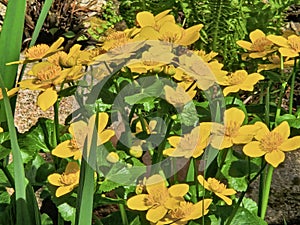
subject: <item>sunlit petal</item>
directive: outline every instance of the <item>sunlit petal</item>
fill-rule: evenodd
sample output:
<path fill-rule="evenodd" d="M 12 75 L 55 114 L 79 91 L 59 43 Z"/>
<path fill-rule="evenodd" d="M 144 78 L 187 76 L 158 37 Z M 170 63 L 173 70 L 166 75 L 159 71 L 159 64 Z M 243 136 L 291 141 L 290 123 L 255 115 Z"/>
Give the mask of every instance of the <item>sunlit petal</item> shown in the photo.
<path fill-rule="evenodd" d="M 52 88 L 48 88 L 48 89 L 40 94 L 37 99 L 37 105 L 44 111 L 45 111 L 50 108 L 50 107 L 54 105 L 54 104 L 57 100 L 58 96 L 56 91 Z"/>
<path fill-rule="evenodd" d="M 48 177 L 48 179 L 49 183 L 55 186 L 59 186 L 61 185 L 60 181 L 61 175 L 57 173 L 53 173 L 55 174 L 50 174 Z"/>
<path fill-rule="evenodd" d="M 274 167 L 276 168 L 279 164 L 283 162 L 285 158 L 285 154 L 281 151 L 271 151 L 273 152 L 266 153 L 265 158 L 266 161 Z"/>
<path fill-rule="evenodd" d="M 218 197 L 222 199 L 227 205 L 232 205 L 232 199 L 231 199 L 228 197 L 224 195 L 219 193 L 215 193 Z"/>
<path fill-rule="evenodd" d="M 153 14 L 149 12 L 145 11 L 141 12 L 140 12 L 136 15 L 136 19 L 138 23 L 141 27 L 152 26 L 152 28 L 155 24 L 155 20 Z"/>
<path fill-rule="evenodd" d="M 261 30 L 257 29 L 253 31 L 252 31 L 249 36 L 250 40 L 253 42 L 254 42 L 259 39 L 261 38 L 265 38 L 266 37 L 265 35 Z"/>
<path fill-rule="evenodd" d="M 135 196 L 134 196 L 130 198 L 127 200 L 127 204 L 128 208 L 132 209 L 133 210 L 138 210 L 142 211 L 147 210 L 152 206 L 150 205 L 146 205 L 147 200 L 148 196 L 147 194 L 140 194 Z"/>
<path fill-rule="evenodd" d="M 296 150 L 300 148 L 300 136 L 295 136 L 297 137 L 293 137 L 283 142 L 279 147 L 280 150 L 285 151 L 291 151 Z"/>
<path fill-rule="evenodd" d="M 283 139 L 283 140 L 287 140 L 290 135 L 290 127 L 287 121 L 283 121 L 281 124 L 271 131 L 273 133 L 279 133 L 280 135 Z"/>
<path fill-rule="evenodd" d="M 178 184 L 171 186 L 168 190 L 171 196 L 174 197 L 182 197 L 188 192 L 189 188 L 190 187 L 186 184 Z"/>
<path fill-rule="evenodd" d="M 162 206 L 159 206 L 154 208 L 149 209 L 146 215 L 146 219 L 150 221 L 151 222 L 155 223 L 161 219 L 166 215 L 167 211 L 167 209 L 166 208 Z"/>
<path fill-rule="evenodd" d="M 252 157 L 258 157 L 262 156 L 267 153 L 261 149 L 260 144 L 261 146 L 260 142 L 256 141 L 252 141 L 254 142 L 251 142 L 247 144 L 243 147 L 243 151 L 245 155 Z"/>

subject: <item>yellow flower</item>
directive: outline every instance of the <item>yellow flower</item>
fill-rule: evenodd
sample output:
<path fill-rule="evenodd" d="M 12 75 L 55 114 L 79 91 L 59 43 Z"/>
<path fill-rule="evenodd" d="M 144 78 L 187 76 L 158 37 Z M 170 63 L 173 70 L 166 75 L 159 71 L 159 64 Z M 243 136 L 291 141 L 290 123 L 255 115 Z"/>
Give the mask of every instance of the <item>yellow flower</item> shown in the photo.
<path fill-rule="evenodd" d="M 87 124 L 83 121 L 78 121 L 71 124 L 68 130 L 71 135 L 72 135 L 72 139 L 71 140 L 67 140 L 57 145 L 52 151 L 52 155 L 62 158 L 64 158 L 73 157 L 75 161 L 76 160 L 81 159 L 82 155 L 82 150 L 84 145 L 84 141 L 87 134 L 86 135 L 87 129 Z"/>
<path fill-rule="evenodd" d="M 159 30 L 157 30 L 150 26 L 142 27 L 139 33 L 134 39 L 139 41 L 144 40 L 158 40 L 173 43 L 179 45 L 185 46 L 190 45 L 197 41 L 200 37 L 200 30 L 202 29 L 203 25 L 201 24 L 195 25 L 187 29 L 185 29 L 176 24 L 172 22 L 166 21 L 161 25 Z"/>
<path fill-rule="evenodd" d="M 228 188 L 227 188 L 225 184 L 221 183 L 221 182 L 214 178 L 208 178 L 207 182 L 202 175 L 198 175 L 198 177 L 197 177 L 200 184 L 206 189 L 212 192 L 224 201 L 228 205 L 232 205 L 232 199 L 226 196 L 228 196 L 236 194 L 236 192 L 234 189 Z"/>
<path fill-rule="evenodd" d="M 237 44 L 241 47 L 249 51 L 250 53 L 251 54 L 246 54 L 251 58 L 262 58 L 266 56 L 267 54 L 272 52 L 276 50 L 272 48 L 273 44 L 266 36 L 261 30 L 257 29 L 253 31 L 249 35 L 251 42 L 246 41 L 242 40 L 237 41 Z"/>
<path fill-rule="evenodd" d="M 60 47 L 64 41 L 64 38 L 60 37 L 60 38 L 50 46 L 49 46 L 45 44 L 39 44 L 35 46 L 29 48 L 25 53 L 25 60 L 24 60 L 13 62 L 7 64 L 5 65 L 19 64 L 23 64 L 35 61 L 38 61 L 51 55 L 56 53 L 57 52 L 63 48 L 60 48 Z"/>
<path fill-rule="evenodd" d="M 166 10 L 160 13 L 155 16 L 151 13 L 146 11 L 140 12 L 137 14 L 136 19 L 138 24 L 141 28 L 148 27 L 152 27 L 156 29 L 157 30 L 159 30 L 160 26 L 165 22 L 167 22 L 167 21 L 175 24 L 175 20 L 174 16 L 170 15 L 168 15 L 171 10 Z"/>
<path fill-rule="evenodd" d="M 257 72 L 259 72 L 265 70 L 270 70 L 278 68 L 282 67 L 281 66 L 281 61 L 279 56 L 275 54 L 272 54 L 272 55 L 268 57 L 268 60 L 272 63 L 268 64 L 258 64 L 258 68 Z M 294 64 L 294 60 L 287 60 L 287 59 L 283 62 L 284 68 L 293 67 Z"/>
<path fill-rule="evenodd" d="M 171 146 L 173 146 L 172 148 L 164 149 L 163 154 L 168 156 L 175 157 L 183 157 L 188 158 L 192 157 L 196 158 L 203 154 L 204 150 L 207 146 L 209 142 L 208 138 L 209 138 L 210 133 L 209 126 L 197 126 L 189 133 L 182 136 L 184 137 L 175 136 L 169 137 L 168 140 Z"/>
<path fill-rule="evenodd" d="M 88 147 L 92 146 L 91 145 L 92 132 L 94 131 L 95 125 L 95 119 L 96 115 L 94 114 L 89 120 L 89 122 L 87 123 L 83 121 L 78 121 L 71 124 L 69 128 L 69 132 L 72 136 L 72 140 L 67 140 L 59 144 L 52 150 L 52 154 L 58 157 L 63 158 L 74 157 L 75 160 L 80 159 L 82 155 L 83 146 L 86 138 L 88 138 Z M 110 140 L 110 138 L 114 135 L 114 131 L 109 129 L 105 130 L 104 129 L 107 125 L 108 120 L 108 116 L 105 112 L 98 113 L 99 120 L 98 129 L 98 133 L 97 146 L 101 145 L 105 143 Z"/>
<path fill-rule="evenodd" d="M 226 96 L 230 93 L 234 93 L 239 91 L 240 90 L 249 91 L 253 91 L 254 87 L 254 86 L 259 80 L 263 80 L 264 78 L 263 76 L 258 73 L 256 73 L 248 74 L 247 71 L 243 70 L 238 70 L 226 76 L 222 83 L 221 81 L 217 82 L 221 85 L 226 86 L 228 86 L 223 89 L 223 93 L 225 97 Z"/>
<path fill-rule="evenodd" d="M 222 149 L 231 147 L 235 144 L 244 144 L 248 143 L 252 140 L 258 129 L 256 125 L 246 125 L 242 126 L 243 122 L 245 118 L 245 115 L 243 111 L 237 108 L 230 108 L 225 111 L 224 116 L 224 125 L 219 123 L 211 122 L 206 122 L 200 123 L 200 127 L 203 126 L 210 126 L 212 131 L 211 138 L 211 144 L 214 148 L 222 150 Z"/>
<path fill-rule="evenodd" d="M 136 210 L 143 211 L 147 210 L 146 219 L 153 223 L 157 223 L 160 220 L 166 215 L 168 211 L 174 209 L 178 206 L 179 202 L 183 200 L 183 196 L 188 192 L 189 188 L 188 184 L 178 184 L 174 185 L 169 188 L 165 187 L 165 182 L 162 176 L 158 175 L 153 175 L 147 179 L 146 184 L 146 189 L 149 194 L 140 194 L 132 197 L 127 200 L 127 206 L 131 209 Z"/>
<path fill-rule="evenodd" d="M 147 73 L 147 71 L 156 69 L 161 67 L 171 62 L 174 56 L 175 55 L 171 53 L 171 49 L 170 47 L 166 45 L 164 46 L 160 44 L 158 45 L 153 44 L 149 49 L 149 50 L 142 53 L 142 57 L 136 62 L 130 64 L 126 67 L 130 68 L 131 72 L 140 73 L 138 74 Z"/>
<path fill-rule="evenodd" d="M 64 78 L 61 74 L 61 70 L 62 71 L 60 66 L 53 64 L 49 62 L 41 62 L 39 63 L 34 65 L 30 71 L 29 70 L 28 75 L 36 77 L 33 79 L 29 79 L 23 80 L 18 84 L 20 84 L 20 88 L 27 88 L 33 90 L 44 90 L 49 88 L 50 87 L 58 85 L 62 83 L 65 77 Z"/>
<path fill-rule="evenodd" d="M 81 46 L 82 45 L 76 44 L 73 46 L 72 46 L 68 54 L 60 54 L 59 59 L 59 64 L 64 67 L 72 67 L 78 65 L 76 66 L 83 64 L 85 65 L 92 61 L 91 54 L 87 51 L 82 51 L 80 50 Z"/>
<path fill-rule="evenodd" d="M 264 156 L 265 160 L 274 167 L 276 167 L 285 160 L 285 156 L 284 152 L 296 150 L 300 147 L 300 136 L 289 138 L 290 134 L 290 128 L 288 123 L 285 121 L 281 123 L 281 124 L 271 131 L 268 128 L 264 123 L 260 122 L 256 122 L 255 125 L 259 127 L 259 130 L 255 136 L 256 141 L 252 141 L 243 147 L 243 151 L 247 156 L 254 157 L 259 157 Z"/>
<path fill-rule="evenodd" d="M 192 99 L 184 89 L 178 85 L 175 90 L 171 87 L 167 85 L 165 87 L 164 85 L 165 96 L 166 100 L 175 107 L 181 107 L 188 103 L 188 102 L 192 101 Z"/>
<path fill-rule="evenodd" d="M 107 155 L 106 159 L 108 162 L 113 163 L 113 164 L 118 162 L 119 160 L 119 155 L 115 152 L 111 152 Z"/>
<path fill-rule="evenodd" d="M 9 90 L 8 91 L 5 87 L 6 92 L 8 97 L 10 97 L 16 94 L 19 90 L 19 88 L 13 88 Z M 0 100 L 4 99 L 3 98 L 3 95 L 1 87 L 0 89 Z"/>
<path fill-rule="evenodd" d="M 156 224 L 159 225 L 168 224 L 177 225 L 182 225 L 186 224 L 191 220 L 195 220 L 202 217 L 208 213 L 209 212 L 208 208 L 210 205 L 212 201 L 212 199 L 204 199 L 194 204 L 190 202 L 183 201 L 179 202 L 179 207 L 175 209 L 169 211 L 169 213 L 161 220 Z"/>
<path fill-rule="evenodd" d="M 300 36 L 295 35 L 291 35 L 286 38 L 281 36 L 273 35 L 268 35 L 268 37 L 267 38 L 275 44 L 279 46 L 280 46 L 279 51 L 280 52 L 282 56 L 292 57 L 296 57 L 299 56 L 300 50 Z"/>
<path fill-rule="evenodd" d="M 147 134 L 156 133 L 154 130 L 157 124 L 157 121 L 155 120 L 151 120 L 148 125 L 146 120 L 142 118 L 143 121 L 145 126 L 146 132 Z M 135 134 L 137 134 L 144 131 L 143 130 L 143 129 L 141 121 L 139 120 L 136 124 L 136 130 Z"/>
<path fill-rule="evenodd" d="M 3 133 L 4 131 L 2 127 L 0 127 L 0 133 Z"/>
<path fill-rule="evenodd" d="M 79 182 L 80 169 L 78 164 L 76 163 L 78 162 L 69 162 L 66 168 L 64 173 L 62 174 L 55 173 L 48 176 L 48 179 L 49 183 L 55 186 L 58 186 L 55 193 L 56 197 L 59 197 L 66 194 L 70 192 L 77 186 L 78 186 Z"/>

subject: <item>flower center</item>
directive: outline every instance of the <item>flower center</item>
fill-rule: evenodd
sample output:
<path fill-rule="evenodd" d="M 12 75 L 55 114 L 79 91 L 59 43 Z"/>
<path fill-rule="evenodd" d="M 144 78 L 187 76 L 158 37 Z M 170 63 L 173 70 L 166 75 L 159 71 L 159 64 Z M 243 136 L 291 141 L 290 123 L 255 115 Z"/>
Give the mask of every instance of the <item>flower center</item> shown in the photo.
<path fill-rule="evenodd" d="M 258 52 L 262 52 L 266 50 L 269 50 L 271 48 L 272 42 L 266 38 L 265 37 L 261 37 L 263 38 L 260 38 L 254 41 L 254 42 L 251 47 L 252 51 Z"/>
<path fill-rule="evenodd" d="M 148 198 L 146 200 L 146 205 L 148 206 L 152 206 L 156 207 L 157 206 L 164 205 L 164 204 L 167 200 L 169 198 L 169 194 L 167 189 L 165 190 L 156 190 L 158 191 L 152 194 L 149 194 Z"/>
<path fill-rule="evenodd" d="M 292 49 L 293 49 L 298 52 L 300 52 L 300 37 L 290 37 L 288 41 L 288 42 Z"/>
<path fill-rule="evenodd" d="M 60 183 L 66 186 L 73 184 L 76 184 L 78 180 L 78 176 L 79 174 L 75 171 L 72 173 L 63 173 L 61 176 L 59 182 L 60 180 Z"/>
<path fill-rule="evenodd" d="M 213 178 L 208 178 L 207 183 L 208 181 L 209 187 L 213 192 L 220 193 L 226 189 L 226 185 L 217 180 Z"/>
<path fill-rule="evenodd" d="M 180 202 L 180 206 L 179 207 L 175 209 L 170 211 L 170 213 L 171 217 L 175 219 L 179 219 L 184 218 L 190 214 L 192 210 L 193 204 L 189 202 Z"/>
<path fill-rule="evenodd" d="M 37 78 L 41 81 L 45 81 L 54 80 L 57 76 L 58 78 L 60 71 L 61 73 L 61 68 L 58 66 L 54 65 L 50 65 L 45 67 L 37 73 Z"/>
<path fill-rule="evenodd" d="M 225 135 L 231 137 L 236 137 L 238 133 L 238 131 L 240 127 L 240 125 L 235 121 L 230 121 L 226 123 L 225 130 Z"/>
<path fill-rule="evenodd" d="M 243 83 L 243 81 L 245 81 L 247 77 L 247 74 L 244 72 L 234 72 L 236 73 L 232 73 L 227 77 L 229 78 L 228 81 L 230 85 L 234 85 Z"/>
<path fill-rule="evenodd" d="M 33 58 L 38 59 L 44 57 L 46 52 L 49 50 L 49 46 L 45 44 L 40 44 L 36 46 L 34 46 L 28 49 L 25 53 L 26 58 Z"/>
<path fill-rule="evenodd" d="M 260 142 L 260 146 L 262 150 L 269 153 L 270 152 L 278 150 L 278 146 L 280 146 L 283 142 L 284 141 L 282 136 L 279 133 L 275 132 L 271 132 L 263 138 Z"/>

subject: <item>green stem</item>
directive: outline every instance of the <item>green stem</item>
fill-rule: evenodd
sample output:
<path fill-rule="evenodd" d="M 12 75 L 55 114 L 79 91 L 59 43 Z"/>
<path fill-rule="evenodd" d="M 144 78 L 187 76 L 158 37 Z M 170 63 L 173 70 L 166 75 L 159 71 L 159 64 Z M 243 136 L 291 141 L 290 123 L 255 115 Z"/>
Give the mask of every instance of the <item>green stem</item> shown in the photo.
<path fill-rule="evenodd" d="M 195 192 L 195 201 L 196 199 L 195 203 L 198 202 L 199 198 L 199 183 L 197 178 L 198 174 L 198 169 L 197 162 L 196 158 L 192 157 L 193 162 L 194 166 L 194 181 L 196 194 Z"/>
<path fill-rule="evenodd" d="M 55 147 L 59 142 L 59 100 L 57 100 L 54 105 L 54 132 L 53 139 L 54 137 L 53 143 L 53 147 Z"/>
<path fill-rule="evenodd" d="M 264 220 L 267 209 L 268 204 L 269 196 L 271 185 L 272 179 L 274 168 L 274 167 L 270 165 L 269 164 L 268 169 L 265 182 L 265 186 L 263 192 L 263 196 L 261 209 L 261 213 L 260 216 L 262 220 L 263 218 Z"/>
<path fill-rule="evenodd" d="M 275 125 L 277 125 L 276 119 L 280 116 L 281 110 L 281 108 L 283 96 L 284 95 L 287 84 L 287 81 L 284 81 L 281 85 L 280 93 L 277 105 L 277 108 L 275 118 Z M 283 57 L 284 56 L 280 55 L 280 73 L 282 78 L 284 75 L 284 70 Z"/>
<path fill-rule="evenodd" d="M 297 70 L 297 58 L 295 58 L 294 64 L 294 68 L 292 73 L 291 84 L 290 90 L 289 103 L 289 114 L 292 114 L 293 104 L 294 89 L 295 87 L 295 81 Z"/>
<path fill-rule="evenodd" d="M 221 159 L 220 164 L 219 164 L 217 172 L 215 176 L 216 179 L 220 178 L 221 174 L 221 171 L 223 166 L 226 159 L 226 157 L 230 148 L 227 148 L 219 152 Z"/>
<path fill-rule="evenodd" d="M 120 214 L 121 214 L 122 224 L 125 225 L 129 225 L 129 224 L 125 208 L 124 204 L 119 204 Z"/>
<path fill-rule="evenodd" d="M 258 206 L 258 216 L 261 216 L 262 202 L 264 192 L 265 184 L 265 170 L 263 169 L 261 172 L 260 178 L 259 189 Z M 262 157 L 261 168 L 266 168 L 262 166 L 262 165 L 266 163 L 264 159 Z"/>
<path fill-rule="evenodd" d="M 268 127 L 270 126 L 270 117 L 269 119 L 270 115 L 270 87 L 272 82 L 270 81 L 268 81 L 267 91 L 266 95 L 265 106 L 265 122 Z"/>

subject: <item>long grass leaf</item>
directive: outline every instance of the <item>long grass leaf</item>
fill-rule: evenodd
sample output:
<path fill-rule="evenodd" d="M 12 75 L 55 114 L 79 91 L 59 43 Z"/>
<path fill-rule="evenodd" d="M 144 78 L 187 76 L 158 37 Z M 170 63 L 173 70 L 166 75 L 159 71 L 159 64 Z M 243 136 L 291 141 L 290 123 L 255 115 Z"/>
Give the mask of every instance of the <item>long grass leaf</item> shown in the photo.
<path fill-rule="evenodd" d="M 17 75 L 18 65 L 5 66 L 7 62 L 15 61 L 19 59 L 21 49 L 25 16 L 26 4 L 26 0 L 10 0 L 8 3 L 6 12 L 0 36 L 0 73 L 2 77 L 4 84 L 6 88 L 10 89 L 15 86 L 15 83 Z M 3 107 L 3 103 L 0 103 L 0 122 L 5 122 L 6 119 Z M 12 107 L 14 112 L 15 105 L 15 101 L 12 101 Z"/>
<path fill-rule="evenodd" d="M 7 94 L 5 90 L 5 85 L 0 73 L 0 86 L 2 90 L 5 111 L 8 124 L 9 131 L 11 143 L 13 159 L 14 167 L 15 188 L 16 204 L 16 225 L 32 224 L 30 216 L 28 212 L 28 207 L 26 195 L 26 187 L 28 183 L 25 177 L 25 175 L 22 158 L 21 156 L 20 149 L 18 144 L 16 130 L 14 124 L 14 120 L 10 103 Z"/>

